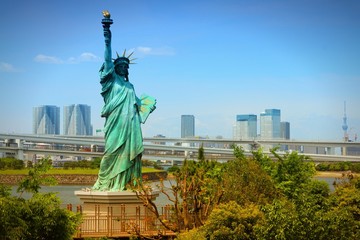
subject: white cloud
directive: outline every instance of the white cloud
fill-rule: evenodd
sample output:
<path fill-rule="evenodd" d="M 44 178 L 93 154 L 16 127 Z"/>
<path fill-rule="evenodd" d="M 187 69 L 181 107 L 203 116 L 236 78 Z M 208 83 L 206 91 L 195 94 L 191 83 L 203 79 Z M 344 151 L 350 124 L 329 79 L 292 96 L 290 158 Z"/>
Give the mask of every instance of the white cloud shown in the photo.
<path fill-rule="evenodd" d="M 0 62 L 0 72 L 17 72 L 18 70 L 11 64 L 4 62 Z"/>
<path fill-rule="evenodd" d="M 173 48 L 165 46 L 166 47 L 155 48 L 139 46 L 139 47 L 136 48 L 136 52 L 140 54 L 147 55 L 173 55 L 175 54 L 175 50 Z"/>
<path fill-rule="evenodd" d="M 34 59 L 36 62 L 48 63 L 55 64 L 74 64 L 82 62 L 97 62 L 101 60 L 101 58 L 92 53 L 88 52 L 85 52 L 76 57 L 70 57 L 66 60 L 63 60 L 59 58 L 51 56 L 47 56 L 42 54 L 37 55 Z"/>
<path fill-rule="evenodd" d="M 78 60 L 81 61 L 100 61 L 101 59 L 97 56 L 91 53 L 87 52 L 84 53 L 83 53 L 79 56 Z"/>
<path fill-rule="evenodd" d="M 60 64 L 64 62 L 60 59 L 56 57 L 43 55 L 44 54 L 40 54 L 38 55 L 33 59 L 37 62 L 47 63 L 56 64 Z"/>

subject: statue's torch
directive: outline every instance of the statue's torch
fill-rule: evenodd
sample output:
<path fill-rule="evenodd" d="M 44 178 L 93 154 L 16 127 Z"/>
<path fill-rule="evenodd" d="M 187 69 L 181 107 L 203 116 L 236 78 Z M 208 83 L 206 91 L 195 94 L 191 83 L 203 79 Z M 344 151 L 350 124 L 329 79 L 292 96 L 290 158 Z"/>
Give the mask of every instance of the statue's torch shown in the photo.
<path fill-rule="evenodd" d="M 110 17 L 110 13 L 106 10 L 105 10 L 102 12 L 104 17 L 102 20 L 103 27 L 105 30 L 105 28 L 109 29 L 111 24 L 113 24 L 113 20 Z"/>

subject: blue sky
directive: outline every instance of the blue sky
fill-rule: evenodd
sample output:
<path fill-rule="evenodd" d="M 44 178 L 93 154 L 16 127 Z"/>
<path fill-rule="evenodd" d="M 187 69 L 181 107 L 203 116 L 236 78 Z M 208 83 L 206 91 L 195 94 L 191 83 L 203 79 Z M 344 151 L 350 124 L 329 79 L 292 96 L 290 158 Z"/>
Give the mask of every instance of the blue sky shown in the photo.
<path fill-rule="evenodd" d="M 278 1 L 264 0 L 164 1 L 72 0 L 53 1 L 43 0 L 2 0 L 0 13 L 1 34 L 0 56 L 0 133 L 32 133 L 32 107 L 43 105 L 55 105 L 61 107 L 72 104 L 86 104 L 91 105 L 93 129 L 103 128 L 104 120 L 99 116 L 103 102 L 101 97 L 98 72 L 103 60 L 104 43 L 101 22 L 103 9 L 108 9 L 114 22 L 111 28 L 113 52 L 135 51 L 136 63 L 130 67 L 130 81 L 134 84 L 137 94 L 147 93 L 158 99 L 157 108 L 143 127 L 143 135 L 148 137 L 160 134 L 170 137 L 180 137 L 180 115 L 191 114 L 196 117 L 196 135 L 214 137 L 220 135 L 226 138 L 232 138 L 232 128 L 237 114 L 258 114 L 269 108 L 281 109 L 281 120 L 291 122 L 291 138 L 301 140 L 342 140 L 343 105 L 346 100 L 350 138 L 360 131 L 360 0 L 326 0 Z"/>

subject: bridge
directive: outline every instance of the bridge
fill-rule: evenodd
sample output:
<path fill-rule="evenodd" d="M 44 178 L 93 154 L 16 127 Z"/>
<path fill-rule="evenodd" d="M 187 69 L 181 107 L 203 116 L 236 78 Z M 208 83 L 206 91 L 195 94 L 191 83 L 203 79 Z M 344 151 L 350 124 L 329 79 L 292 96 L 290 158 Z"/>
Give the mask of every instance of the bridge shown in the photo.
<path fill-rule="evenodd" d="M 244 140 L 222 139 L 182 138 L 165 138 L 155 137 L 149 138 L 145 137 L 143 140 L 145 149 L 143 159 L 154 160 L 159 160 L 175 162 L 180 162 L 186 159 L 196 159 L 199 147 L 203 145 L 206 158 L 221 161 L 226 161 L 234 157 L 233 152 L 232 145 L 237 145 L 244 146 L 245 154 L 251 155 L 251 150 L 264 146 L 264 153 L 269 154 L 268 147 L 280 146 L 279 155 L 284 154 L 289 151 L 297 151 L 310 157 L 316 162 L 327 161 L 340 162 L 338 161 L 360 162 L 360 142 L 313 141 L 277 140 Z M 23 159 L 38 155 L 49 156 L 75 156 L 84 158 L 101 157 L 103 153 L 104 145 L 104 138 L 95 136 L 78 136 L 56 135 L 13 134 L 6 134 L 0 133 L 0 153 L 7 155 L 14 156 L 19 159 Z M 358 149 L 358 155 L 347 155 L 348 149 Z"/>

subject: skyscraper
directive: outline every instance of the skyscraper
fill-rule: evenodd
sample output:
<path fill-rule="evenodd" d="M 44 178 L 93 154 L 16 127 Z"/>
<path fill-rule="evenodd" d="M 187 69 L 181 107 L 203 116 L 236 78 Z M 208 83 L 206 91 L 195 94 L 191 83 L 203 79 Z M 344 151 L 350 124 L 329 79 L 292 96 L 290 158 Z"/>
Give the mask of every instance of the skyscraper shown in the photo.
<path fill-rule="evenodd" d="M 280 122 L 280 134 L 281 132 L 280 136 L 282 139 L 289 140 L 290 138 L 290 123 L 288 122 Z"/>
<path fill-rule="evenodd" d="M 63 134 L 66 135 L 92 135 L 91 114 L 91 107 L 87 105 L 83 104 L 72 104 L 74 105 L 64 106 L 63 113 Z"/>
<path fill-rule="evenodd" d="M 261 113 L 260 116 L 260 135 L 261 139 L 269 140 L 272 139 L 280 139 L 281 135 L 280 134 L 280 110 L 278 109 L 265 109 L 265 112 Z"/>
<path fill-rule="evenodd" d="M 244 140 L 253 139 L 257 137 L 257 115 L 251 114 L 244 114 L 242 115 L 237 115 L 236 118 L 236 122 L 234 128 L 233 134 L 233 138 L 237 140 Z"/>
<path fill-rule="evenodd" d="M 194 137 L 195 135 L 195 117 L 192 115 L 182 115 L 181 118 L 181 138 Z"/>
<path fill-rule="evenodd" d="M 44 105 L 45 106 L 35 107 L 33 109 L 33 133 L 36 134 L 60 134 L 60 108 L 56 106 Z"/>

